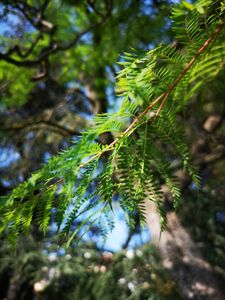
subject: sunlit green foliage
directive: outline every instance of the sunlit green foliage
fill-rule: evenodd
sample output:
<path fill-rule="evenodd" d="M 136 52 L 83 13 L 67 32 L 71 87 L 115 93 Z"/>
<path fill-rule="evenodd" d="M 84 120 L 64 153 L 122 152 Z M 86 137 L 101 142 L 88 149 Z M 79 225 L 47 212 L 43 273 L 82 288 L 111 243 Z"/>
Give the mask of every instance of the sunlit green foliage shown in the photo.
<path fill-rule="evenodd" d="M 33 70 L 19 69 L 12 65 L 10 65 L 5 62 L 1 62 L 0 75 L 0 81 L 1 91 L 0 100 L 0 104 L 3 108 L 8 107 L 22 106 L 27 100 L 29 94 L 34 85 L 30 80 L 30 79 L 33 74 Z"/>
<path fill-rule="evenodd" d="M 51 217 L 57 223 L 61 234 L 69 234 L 68 243 L 72 241 L 80 230 L 85 231 L 107 211 L 111 208 L 112 199 L 117 198 L 128 217 L 128 222 L 132 227 L 132 218 L 135 212 L 139 212 L 141 221 L 145 222 L 145 214 L 144 201 L 149 200 L 155 202 L 162 217 L 162 229 L 165 224 L 161 184 L 166 183 L 174 198 L 174 207 L 178 206 L 181 195 L 177 181 L 173 174 L 170 164 L 171 160 L 167 152 L 168 147 L 172 148 L 184 170 L 190 174 L 194 183 L 199 186 L 199 177 L 195 169 L 192 165 L 188 147 L 185 142 L 184 131 L 182 127 L 178 122 L 177 115 L 185 110 L 188 101 L 195 95 L 209 82 L 217 81 L 217 77 L 224 66 L 225 39 L 223 13 L 218 4 L 211 0 L 211 5 L 206 7 L 200 4 L 196 7 L 185 2 L 175 7 L 172 16 L 173 25 L 177 38 L 177 42 L 181 44 L 181 48 L 171 45 L 162 44 L 142 54 L 138 52 L 125 53 L 121 63 L 124 67 L 117 76 L 119 96 L 123 97 L 123 103 L 117 113 L 97 115 L 94 120 L 96 125 L 85 132 L 77 140 L 71 148 L 54 157 L 39 171 L 33 174 L 27 181 L 15 188 L 11 194 L 1 198 L 1 231 L 7 231 L 10 240 L 15 241 L 20 232 L 27 232 L 34 216 L 37 221 L 41 230 L 45 233 Z M 110 132 L 114 135 L 114 141 L 108 145 L 102 145 L 98 139 L 100 134 Z M 82 215 L 84 219 L 74 233 L 70 233 L 73 222 Z M 163 145 L 165 152 L 159 151 L 159 145 Z M 106 153 L 110 153 L 110 158 L 105 162 Z M 109 228 L 113 227 L 109 219 Z"/>

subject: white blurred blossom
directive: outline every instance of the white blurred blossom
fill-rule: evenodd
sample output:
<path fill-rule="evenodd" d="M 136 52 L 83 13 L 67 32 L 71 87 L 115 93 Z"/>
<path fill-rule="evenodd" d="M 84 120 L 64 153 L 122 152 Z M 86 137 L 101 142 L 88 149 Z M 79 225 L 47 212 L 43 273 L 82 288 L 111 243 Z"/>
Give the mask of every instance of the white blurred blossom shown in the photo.
<path fill-rule="evenodd" d="M 56 273 L 56 269 L 54 268 L 50 268 L 49 273 L 48 271 L 48 276 L 50 279 L 54 278 Z"/>
<path fill-rule="evenodd" d="M 34 292 L 39 293 L 37 292 L 42 292 L 46 287 L 48 285 L 48 281 L 45 279 L 42 280 L 35 283 L 34 284 L 33 289 L 34 287 Z"/>
<path fill-rule="evenodd" d="M 57 260 L 57 254 L 55 253 L 50 253 L 48 257 L 48 260 L 51 262 L 53 262 Z"/>
<path fill-rule="evenodd" d="M 128 282 L 128 285 L 127 285 L 129 289 L 129 290 L 133 292 L 135 288 L 135 286 L 133 282 Z"/>
<path fill-rule="evenodd" d="M 96 274 L 97 273 L 100 271 L 100 268 L 97 264 L 96 266 L 94 266 L 93 270 Z"/>
<path fill-rule="evenodd" d="M 106 266 L 102 265 L 100 268 L 100 272 L 103 273 L 107 272 L 106 271 Z"/>
<path fill-rule="evenodd" d="M 143 252 L 142 251 L 138 249 L 136 252 L 136 254 L 138 257 L 142 257 L 143 256 Z"/>
<path fill-rule="evenodd" d="M 118 281 L 118 282 L 120 285 L 124 285 L 126 283 L 126 279 L 124 278 L 120 278 Z"/>
<path fill-rule="evenodd" d="M 66 254 L 65 257 L 66 260 L 70 260 L 72 258 L 71 254 Z"/>
<path fill-rule="evenodd" d="M 129 249 L 126 254 L 126 257 L 129 259 L 133 259 L 134 257 L 134 250 L 133 249 Z"/>
<path fill-rule="evenodd" d="M 84 256 L 86 259 L 90 259 L 91 257 L 91 253 L 90 252 L 86 252 L 85 251 Z"/>

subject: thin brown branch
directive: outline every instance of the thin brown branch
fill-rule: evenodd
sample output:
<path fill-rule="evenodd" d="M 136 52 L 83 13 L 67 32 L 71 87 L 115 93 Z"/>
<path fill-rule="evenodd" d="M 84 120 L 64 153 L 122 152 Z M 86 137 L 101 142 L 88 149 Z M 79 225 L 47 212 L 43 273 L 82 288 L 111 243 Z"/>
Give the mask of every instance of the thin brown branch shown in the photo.
<path fill-rule="evenodd" d="M 105 148 L 101 151 L 79 166 L 79 168 L 82 168 L 90 162 L 101 156 L 104 152 L 112 150 L 115 144 L 119 142 L 122 138 L 130 134 L 134 129 L 135 131 L 135 126 L 152 108 L 154 106 L 163 98 L 162 102 L 157 111 L 156 116 L 157 117 L 164 106 L 171 93 L 173 90 L 188 71 L 196 61 L 198 58 L 215 39 L 219 34 L 223 28 L 225 24 L 225 22 L 224 22 L 216 28 L 215 32 L 210 36 L 198 50 L 194 56 L 187 64 L 185 67 L 174 81 L 168 88 L 165 92 L 162 93 L 159 97 L 149 104 L 145 110 L 137 116 L 124 132 L 110 144 Z"/>
<path fill-rule="evenodd" d="M 123 138 L 127 135 L 131 134 L 135 129 L 135 127 L 150 110 L 157 104 L 162 100 L 160 107 L 160 110 L 157 111 L 158 115 L 160 115 L 159 114 L 174 88 L 176 87 L 179 82 L 192 66 L 196 61 L 198 58 L 205 50 L 215 39 L 219 34 L 223 28 L 225 24 L 225 21 L 224 23 L 217 27 L 215 31 L 205 42 L 198 50 L 194 56 L 187 64 L 185 67 L 174 81 L 168 88 L 168 89 L 159 96 L 144 109 L 133 121 L 122 134 L 118 137 L 111 143 L 101 151 L 96 154 L 92 156 L 85 162 L 79 165 L 77 169 L 81 169 L 94 160 L 100 157 L 105 152 L 113 150 L 115 145 L 116 144 Z M 57 180 L 46 188 L 51 188 L 52 186 L 63 182 L 64 180 L 62 177 Z M 44 190 L 41 191 L 41 192 L 36 195 L 38 195 L 44 192 Z"/>
<path fill-rule="evenodd" d="M 20 131 L 28 129 L 38 130 L 41 128 L 38 126 L 46 126 L 52 131 L 54 131 L 58 133 L 60 132 L 61 135 L 68 136 L 77 135 L 80 133 L 75 130 L 70 129 L 53 122 L 48 120 L 39 120 L 37 121 L 36 121 L 20 124 L 9 127 L 6 127 L 0 128 L 0 131 Z"/>
<path fill-rule="evenodd" d="M 127 128 L 124 132 L 111 143 L 105 148 L 101 151 L 99 152 L 84 163 L 79 166 L 79 168 L 82 168 L 90 162 L 101 156 L 104 153 L 113 149 L 114 145 L 118 143 L 122 138 L 131 133 L 134 129 L 134 127 L 144 115 L 146 115 L 149 110 L 155 105 L 159 102 L 164 95 L 164 93 L 163 93 L 153 102 L 141 113 L 139 114 Z"/>
<path fill-rule="evenodd" d="M 9 53 L 0 53 L 0 60 L 3 60 L 11 64 L 15 65 L 19 67 L 30 67 L 35 66 L 39 64 L 43 61 L 47 59 L 51 54 L 54 54 L 60 51 L 64 51 L 68 50 L 76 45 L 80 40 L 83 36 L 89 32 L 94 30 L 105 23 L 109 16 L 110 16 L 112 9 L 113 0 L 109 0 L 106 14 L 104 15 L 100 21 L 90 26 L 76 35 L 75 38 L 66 45 L 61 45 L 57 43 L 52 41 L 52 39 L 47 47 L 43 48 L 38 58 L 34 60 L 18 60 L 10 56 L 9 54 L 13 49 L 10 50 Z M 14 49 L 18 52 L 18 46 L 19 48 L 18 44 Z"/>
<path fill-rule="evenodd" d="M 32 43 L 28 49 L 23 53 L 23 52 L 19 46 L 17 45 L 15 45 L 6 52 L 5 55 L 9 56 L 15 53 L 20 57 L 22 58 L 26 58 L 33 50 L 39 41 L 41 37 L 41 33 L 39 33 L 36 38 Z"/>

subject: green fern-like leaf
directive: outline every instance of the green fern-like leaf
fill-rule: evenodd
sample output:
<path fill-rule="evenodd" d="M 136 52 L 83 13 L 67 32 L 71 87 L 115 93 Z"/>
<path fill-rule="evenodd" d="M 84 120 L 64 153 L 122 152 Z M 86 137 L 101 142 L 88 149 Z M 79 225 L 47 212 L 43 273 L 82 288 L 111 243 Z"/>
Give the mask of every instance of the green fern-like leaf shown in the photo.
<path fill-rule="evenodd" d="M 220 72 L 224 70 L 225 52 L 225 34 L 224 7 L 217 2 L 208 0 L 192 4 L 183 1 L 174 8 L 172 16 L 173 26 L 179 46 L 173 45 L 160 45 L 151 50 L 141 54 L 134 50 L 130 53 L 124 53 L 121 64 L 123 68 L 117 76 L 117 89 L 119 96 L 123 97 L 123 102 L 118 112 L 98 115 L 94 118 L 94 125 L 80 136 L 71 148 L 61 152 L 23 183 L 16 188 L 7 196 L 0 198 L 0 233 L 6 232 L 10 241 L 15 242 L 21 233 L 27 233 L 31 222 L 36 220 L 41 230 L 45 234 L 52 217 L 63 235 L 69 235 L 68 246 L 79 234 L 83 235 L 97 220 L 110 230 L 114 226 L 108 217 L 113 208 L 113 198 L 116 196 L 128 219 L 128 223 L 132 226 L 135 214 L 138 213 L 142 224 L 146 219 L 145 200 L 154 202 L 161 216 L 161 224 L 164 229 L 166 222 L 163 193 L 161 187 L 164 183 L 168 186 L 174 199 L 174 207 L 178 206 L 182 196 L 171 166 L 173 159 L 169 154 L 171 150 L 192 178 L 193 183 L 199 184 L 199 176 L 192 164 L 192 159 L 185 138 L 185 133 L 179 123 L 177 115 L 187 107 L 187 103 L 209 83 L 219 80 Z M 102 145 L 99 138 L 102 134 L 110 131 L 114 139 L 110 145 Z M 108 161 L 105 160 L 108 152 Z M 164 147 L 164 152 L 159 148 Z M 74 223 L 77 227 L 73 229 Z M 106 231 L 102 230 L 105 236 Z"/>

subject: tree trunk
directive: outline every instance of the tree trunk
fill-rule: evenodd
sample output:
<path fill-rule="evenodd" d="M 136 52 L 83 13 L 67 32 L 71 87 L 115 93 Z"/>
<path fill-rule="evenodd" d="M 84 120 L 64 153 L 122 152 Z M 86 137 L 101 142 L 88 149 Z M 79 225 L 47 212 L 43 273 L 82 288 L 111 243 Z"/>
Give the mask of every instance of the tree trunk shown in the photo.
<path fill-rule="evenodd" d="M 164 266 L 169 272 L 176 283 L 183 300 L 184 299 L 205 300 L 221 300 L 225 299 L 225 294 L 216 276 L 213 272 L 212 267 L 205 260 L 199 251 L 196 245 L 185 228 L 181 224 L 175 212 L 169 212 L 167 215 L 167 220 L 168 224 L 166 230 L 160 234 L 160 217 L 157 211 L 154 203 L 150 201 L 146 201 L 147 218 L 147 222 L 151 235 L 151 241 L 156 244 L 161 254 Z"/>
<path fill-rule="evenodd" d="M 11 277 L 8 290 L 7 296 L 5 300 L 15 300 L 17 299 L 16 295 L 17 297 L 17 283 L 18 285 L 19 276 L 17 272 L 17 270 L 15 270 Z"/>

